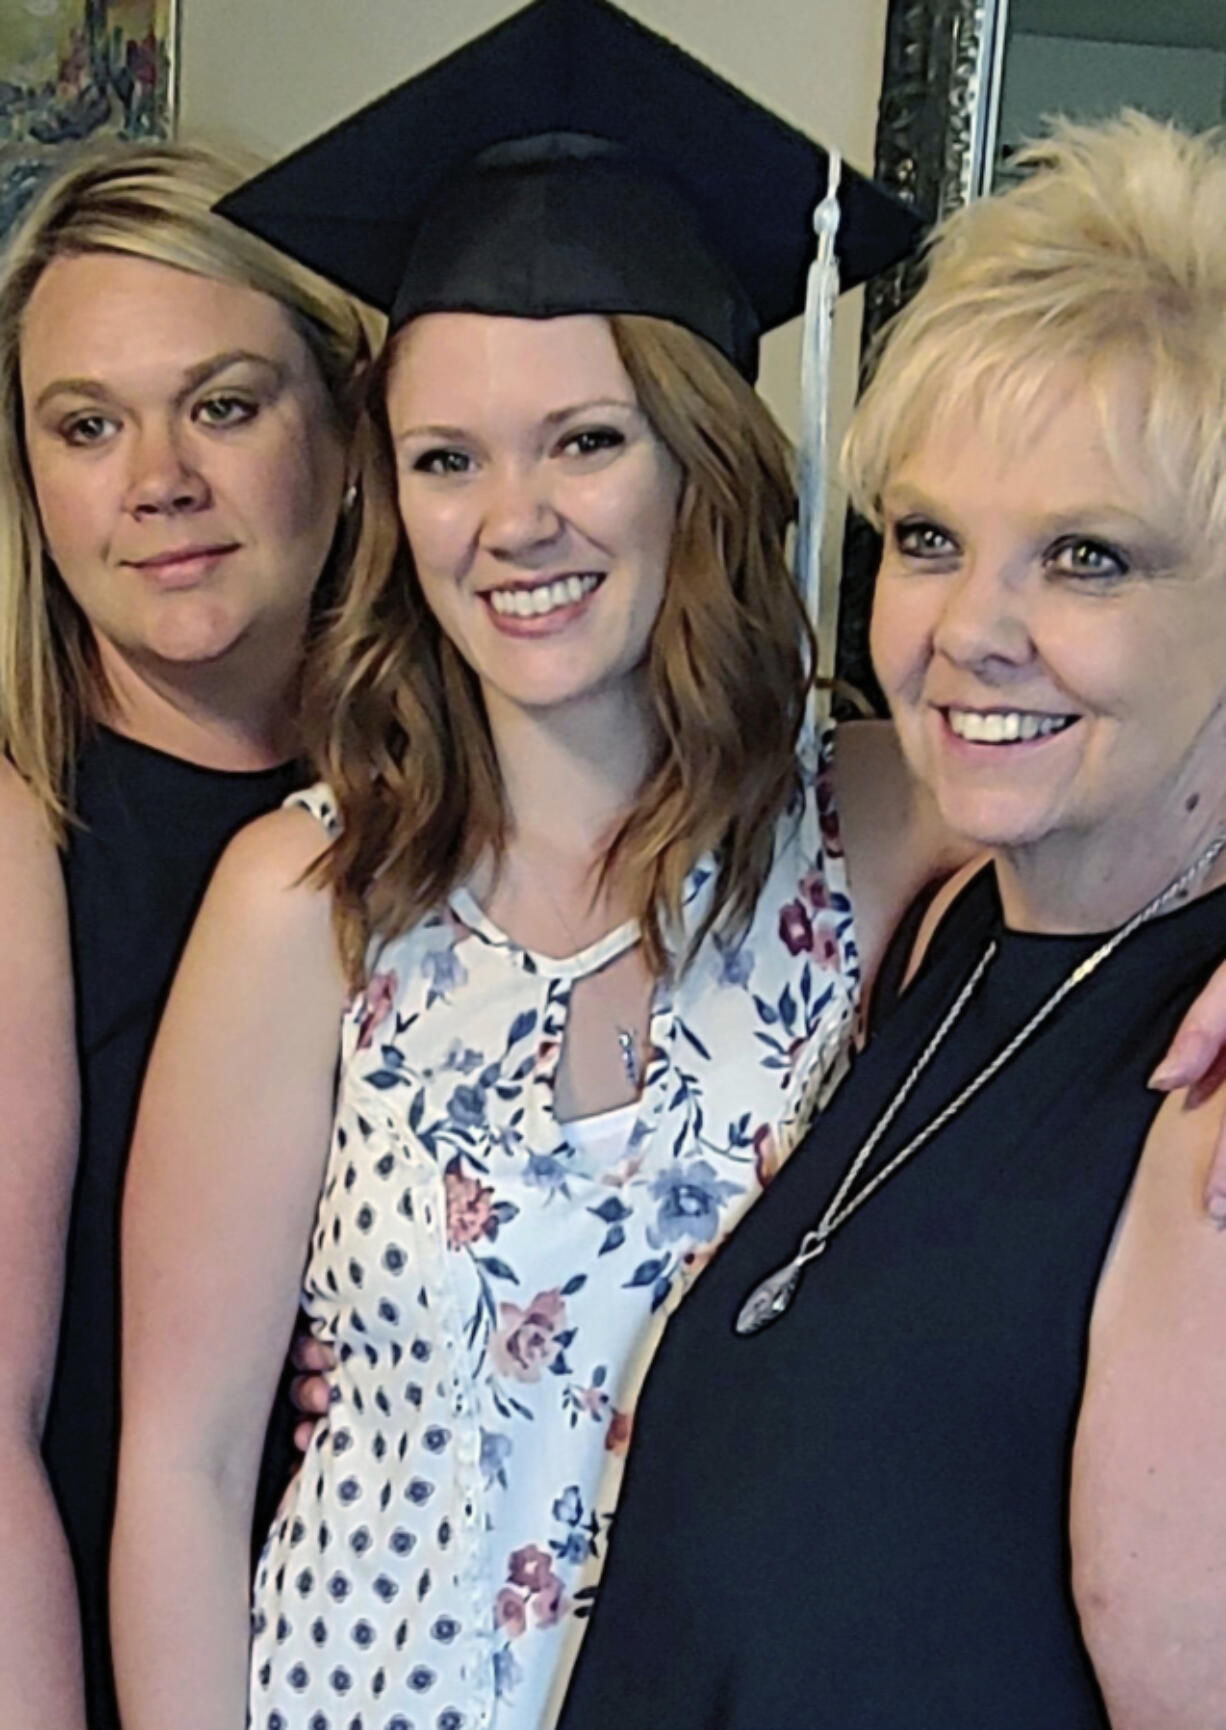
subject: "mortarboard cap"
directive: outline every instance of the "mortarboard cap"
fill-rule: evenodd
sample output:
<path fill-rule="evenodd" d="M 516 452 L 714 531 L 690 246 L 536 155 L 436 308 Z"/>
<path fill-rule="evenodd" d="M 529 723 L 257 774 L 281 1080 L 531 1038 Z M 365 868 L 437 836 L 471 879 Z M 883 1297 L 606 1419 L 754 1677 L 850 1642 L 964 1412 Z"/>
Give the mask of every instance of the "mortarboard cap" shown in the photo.
<path fill-rule="evenodd" d="M 816 143 L 605 0 L 538 0 L 322 135 L 221 201 L 219 211 L 389 314 L 393 330 L 421 312 L 456 309 L 535 318 L 582 312 L 654 314 L 707 338 L 752 380 L 760 334 L 802 311 L 813 247 L 812 211 L 826 188 L 828 156 Z M 916 244 L 921 228 L 914 214 L 872 182 L 844 168 L 838 248 L 842 284 L 850 287 L 900 259 Z"/>

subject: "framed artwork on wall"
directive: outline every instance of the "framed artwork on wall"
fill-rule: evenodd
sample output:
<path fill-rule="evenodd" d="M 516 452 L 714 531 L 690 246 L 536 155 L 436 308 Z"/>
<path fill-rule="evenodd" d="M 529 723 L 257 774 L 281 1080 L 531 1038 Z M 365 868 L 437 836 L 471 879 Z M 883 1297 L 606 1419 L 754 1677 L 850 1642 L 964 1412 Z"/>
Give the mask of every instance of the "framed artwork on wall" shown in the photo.
<path fill-rule="evenodd" d="M 173 132 L 176 105 L 179 0 L 4 0 L 0 7 L 0 241 L 38 184 L 71 147 L 99 137 L 168 138 Z"/>

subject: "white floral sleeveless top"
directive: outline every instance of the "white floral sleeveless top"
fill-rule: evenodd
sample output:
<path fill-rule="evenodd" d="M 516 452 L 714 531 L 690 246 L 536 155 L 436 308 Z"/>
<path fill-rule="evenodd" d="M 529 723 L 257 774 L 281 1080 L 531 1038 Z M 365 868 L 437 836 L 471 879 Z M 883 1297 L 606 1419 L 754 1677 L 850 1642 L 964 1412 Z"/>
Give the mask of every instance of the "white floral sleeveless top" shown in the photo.
<path fill-rule="evenodd" d="M 563 961 L 528 952 L 496 930 L 467 892 L 377 953 L 370 985 L 345 1012 L 334 1136 L 304 1278 L 303 1303 L 315 1332 L 338 1350 L 329 1417 L 319 1423 L 264 1549 L 255 1586 L 249 1721 L 256 1730 L 540 1730 L 554 1722 L 600 1574 L 637 1392 L 667 1314 L 788 1153 L 841 1075 L 857 1005 L 859 969 L 839 838 L 829 792 L 830 734 L 802 762 L 803 795 L 781 824 L 773 869 L 750 929 L 736 944 L 712 935 L 680 979 L 659 986 L 651 1012 L 645 1082 L 629 1143 L 612 1163 L 588 1165 L 554 1116 L 554 1085 L 572 986 L 636 940 L 630 927 Z M 685 902 L 691 929 L 710 901 L 711 863 L 693 870 Z M 295 799 L 334 828 L 332 799 L 319 787 Z"/>

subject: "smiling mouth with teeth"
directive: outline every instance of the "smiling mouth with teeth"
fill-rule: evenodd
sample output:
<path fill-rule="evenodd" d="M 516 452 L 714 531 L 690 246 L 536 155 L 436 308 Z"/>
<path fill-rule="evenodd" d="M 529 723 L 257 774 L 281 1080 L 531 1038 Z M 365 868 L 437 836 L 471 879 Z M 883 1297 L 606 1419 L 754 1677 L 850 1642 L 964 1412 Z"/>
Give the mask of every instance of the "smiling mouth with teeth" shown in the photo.
<path fill-rule="evenodd" d="M 942 711 L 951 731 L 958 737 L 969 742 L 996 745 L 1014 744 L 1049 737 L 1064 731 L 1076 721 L 1076 716 L 1017 711 L 1000 711 L 986 712 L 948 707 Z"/>
<path fill-rule="evenodd" d="M 597 588 L 603 580 L 603 573 L 580 573 L 554 579 L 529 587 L 520 586 L 486 591 L 484 596 L 495 612 L 502 616 L 526 618 L 542 616 L 579 603 Z"/>

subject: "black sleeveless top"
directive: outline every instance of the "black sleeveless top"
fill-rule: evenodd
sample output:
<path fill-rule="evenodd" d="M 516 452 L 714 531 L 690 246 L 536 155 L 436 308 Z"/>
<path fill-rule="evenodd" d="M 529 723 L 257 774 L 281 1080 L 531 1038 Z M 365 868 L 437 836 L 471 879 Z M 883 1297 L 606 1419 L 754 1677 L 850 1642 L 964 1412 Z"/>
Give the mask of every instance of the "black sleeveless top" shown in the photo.
<path fill-rule="evenodd" d="M 82 1104 L 81 1142 L 66 1256 L 66 1282 L 57 1366 L 44 1439 L 44 1456 L 72 1552 L 81 1601 L 90 1730 L 118 1730 L 107 1634 L 107 1554 L 114 1499 L 118 1431 L 119 1219 L 122 1183 L 143 1070 L 173 973 L 212 870 L 227 841 L 244 823 L 278 805 L 303 778 L 297 764 L 250 773 L 207 770 L 100 728 L 86 746 L 77 765 L 74 804 L 83 827 L 73 830 L 64 857 L 74 976 Z M 284 1439 L 278 1442 L 277 1463 L 265 1463 L 281 1486 L 290 1474 Z"/>
<path fill-rule="evenodd" d="M 981 873 L 954 904 L 918 977 L 882 1025 L 834 1101 L 671 1320 L 641 1397 L 608 1564 L 561 1722 L 562 1730 L 724 1730 L 1106 1730 L 1107 1721 L 1069 1592 L 1068 1477 L 1096 1282 L 1159 1099 L 1145 1081 L 1226 945 L 1226 888 L 1142 928 L 1080 988 L 1006 1068 L 843 1227 L 807 1272 L 789 1313 L 755 1337 L 737 1337 L 733 1318 L 758 1281 L 789 1259 L 995 933 L 1002 945 L 985 979 L 871 1163 L 883 1164 L 1005 1044 L 1097 940 L 1004 932 L 992 872 Z"/>

